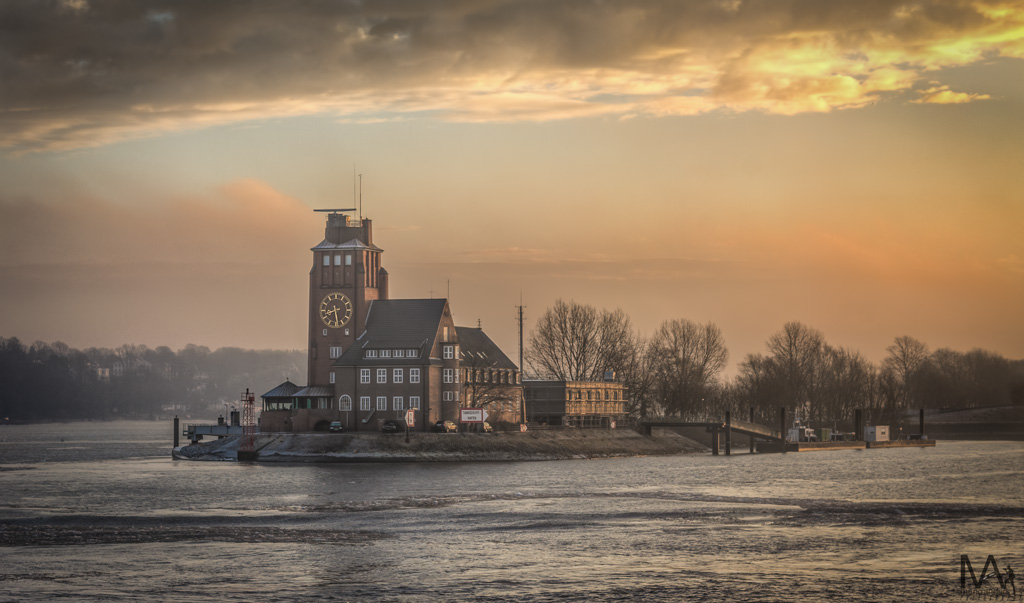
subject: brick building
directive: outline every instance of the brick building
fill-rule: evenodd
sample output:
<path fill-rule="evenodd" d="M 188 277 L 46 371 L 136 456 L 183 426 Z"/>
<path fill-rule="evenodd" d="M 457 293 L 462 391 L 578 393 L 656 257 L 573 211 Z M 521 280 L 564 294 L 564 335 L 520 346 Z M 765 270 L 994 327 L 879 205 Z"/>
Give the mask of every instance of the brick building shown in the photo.
<path fill-rule="evenodd" d="M 527 380 L 523 383 L 527 417 L 531 424 L 553 426 L 582 427 L 611 427 L 613 422 L 621 422 L 625 417 L 626 388 L 611 377 L 602 381 Z"/>
<path fill-rule="evenodd" d="M 455 326 L 447 299 L 389 299 L 387 272 L 380 263 L 383 250 L 373 244 L 371 220 L 354 220 L 339 210 L 328 210 L 324 241 L 312 248 L 313 258 L 309 289 L 309 329 L 307 386 L 302 387 L 287 381 L 264 394 L 260 425 L 262 431 L 325 431 L 332 421 L 340 421 L 346 430 L 377 430 L 384 420 L 403 420 L 408 409 L 416 410 L 415 430 L 428 430 L 439 420 L 457 420 L 459 408 L 475 403 L 492 405 L 511 417 L 518 414 L 521 387 L 519 370 L 480 329 Z M 487 388 L 479 387 L 478 379 L 487 379 Z"/>

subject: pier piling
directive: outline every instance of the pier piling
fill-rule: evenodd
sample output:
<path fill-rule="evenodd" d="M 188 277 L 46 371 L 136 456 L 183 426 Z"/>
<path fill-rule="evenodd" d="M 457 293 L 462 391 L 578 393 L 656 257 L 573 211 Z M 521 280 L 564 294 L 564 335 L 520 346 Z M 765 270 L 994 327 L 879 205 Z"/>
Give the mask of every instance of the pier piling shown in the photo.
<path fill-rule="evenodd" d="M 179 425 L 179 417 L 175 414 L 173 421 L 173 447 L 178 449 L 179 445 L 179 436 L 180 432 Z"/>
<path fill-rule="evenodd" d="M 780 407 L 780 435 L 781 447 L 782 453 L 786 453 L 786 411 L 785 407 Z"/>
<path fill-rule="evenodd" d="M 755 452 L 755 439 L 753 435 L 748 435 L 749 443 L 749 453 L 752 454 Z M 749 414 L 749 421 L 752 425 L 754 422 L 754 408 L 751 406 Z"/>
<path fill-rule="evenodd" d="M 725 456 L 731 456 L 731 411 L 726 411 L 725 416 Z"/>

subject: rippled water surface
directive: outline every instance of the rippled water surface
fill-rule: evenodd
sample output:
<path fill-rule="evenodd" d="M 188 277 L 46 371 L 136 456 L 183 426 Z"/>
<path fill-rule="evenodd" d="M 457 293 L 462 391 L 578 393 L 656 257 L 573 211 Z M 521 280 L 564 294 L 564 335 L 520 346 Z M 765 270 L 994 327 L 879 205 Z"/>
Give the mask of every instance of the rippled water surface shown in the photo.
<path fill-rule="evenodd" d="M 987 554 L 1024 569 L 1024 445 L 1014 442 L 942 442 L 934 449 L 898 449 L 720 457 L 707 455 L 529 463 L 264 465 L 170 460 L 171 423 L 122 422 L 0 427 L 0 601 L 195 601 L 199 600 L 484 601 L 910 601 L 959 600 L 959 559 L 965 553 L 982 565 Z"/>

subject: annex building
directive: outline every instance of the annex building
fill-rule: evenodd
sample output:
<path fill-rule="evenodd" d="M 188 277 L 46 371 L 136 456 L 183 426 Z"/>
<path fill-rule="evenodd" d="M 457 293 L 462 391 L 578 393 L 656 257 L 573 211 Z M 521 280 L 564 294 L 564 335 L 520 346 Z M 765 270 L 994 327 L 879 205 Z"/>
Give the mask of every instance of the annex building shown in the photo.
<path fill-rule="evenodd" d="M 553 426 L 595 428 L 613 428 L 627 417 L 625 409 L 627 391 L 624 385 L 616 380 L 613 372 L 608 372 L 603 381 L 524 380 L 524 395 L 529 423 L 540 426 Z"/>
<path fill-rule="evenodd" d="M 415 410 L 415 431 L 430 430 L 436 421 L 457 420 L 460 407 L 483 407 L 490 413 L 489 421 L 520 421 L 522 390 L 520 370 L 479 327 L 456 327 L 447 299 L 390 299 L 389 276 L 381 261 L 383 250 L 373 243 L 371 219 L 353 219 L 341 210 L 320 210 L 328 212 L 324 240 L 311 249 L 313 257 L 309 278 L 307 385 L 302 386 L 286 381 L 264 394 L 259 428 L 264 432 L 296 432 L 326 430 L 332 422 L 340 421 L 346 430 L 378 430 L 385 419 L 403 421 L 408 409 Z"/>

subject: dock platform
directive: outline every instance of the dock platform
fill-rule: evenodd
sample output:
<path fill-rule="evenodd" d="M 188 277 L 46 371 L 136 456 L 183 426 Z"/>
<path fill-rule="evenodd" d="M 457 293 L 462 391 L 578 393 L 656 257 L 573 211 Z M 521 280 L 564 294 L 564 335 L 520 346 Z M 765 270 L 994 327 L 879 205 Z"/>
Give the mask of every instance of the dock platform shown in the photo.
<path fill-rule="evenodd" d="M 786 452 L 806 452 L 840 450 L 857 450 L 887 448 L 920 447 L 936 447 L 936 440 L 898 440 L 877 442 L 855 441 L 804 442 L 786 442 Z M 763 453 L 776 453 L 781 452 L 780 444 L 776 441 L 757 442 L 757 451 Z"/>

